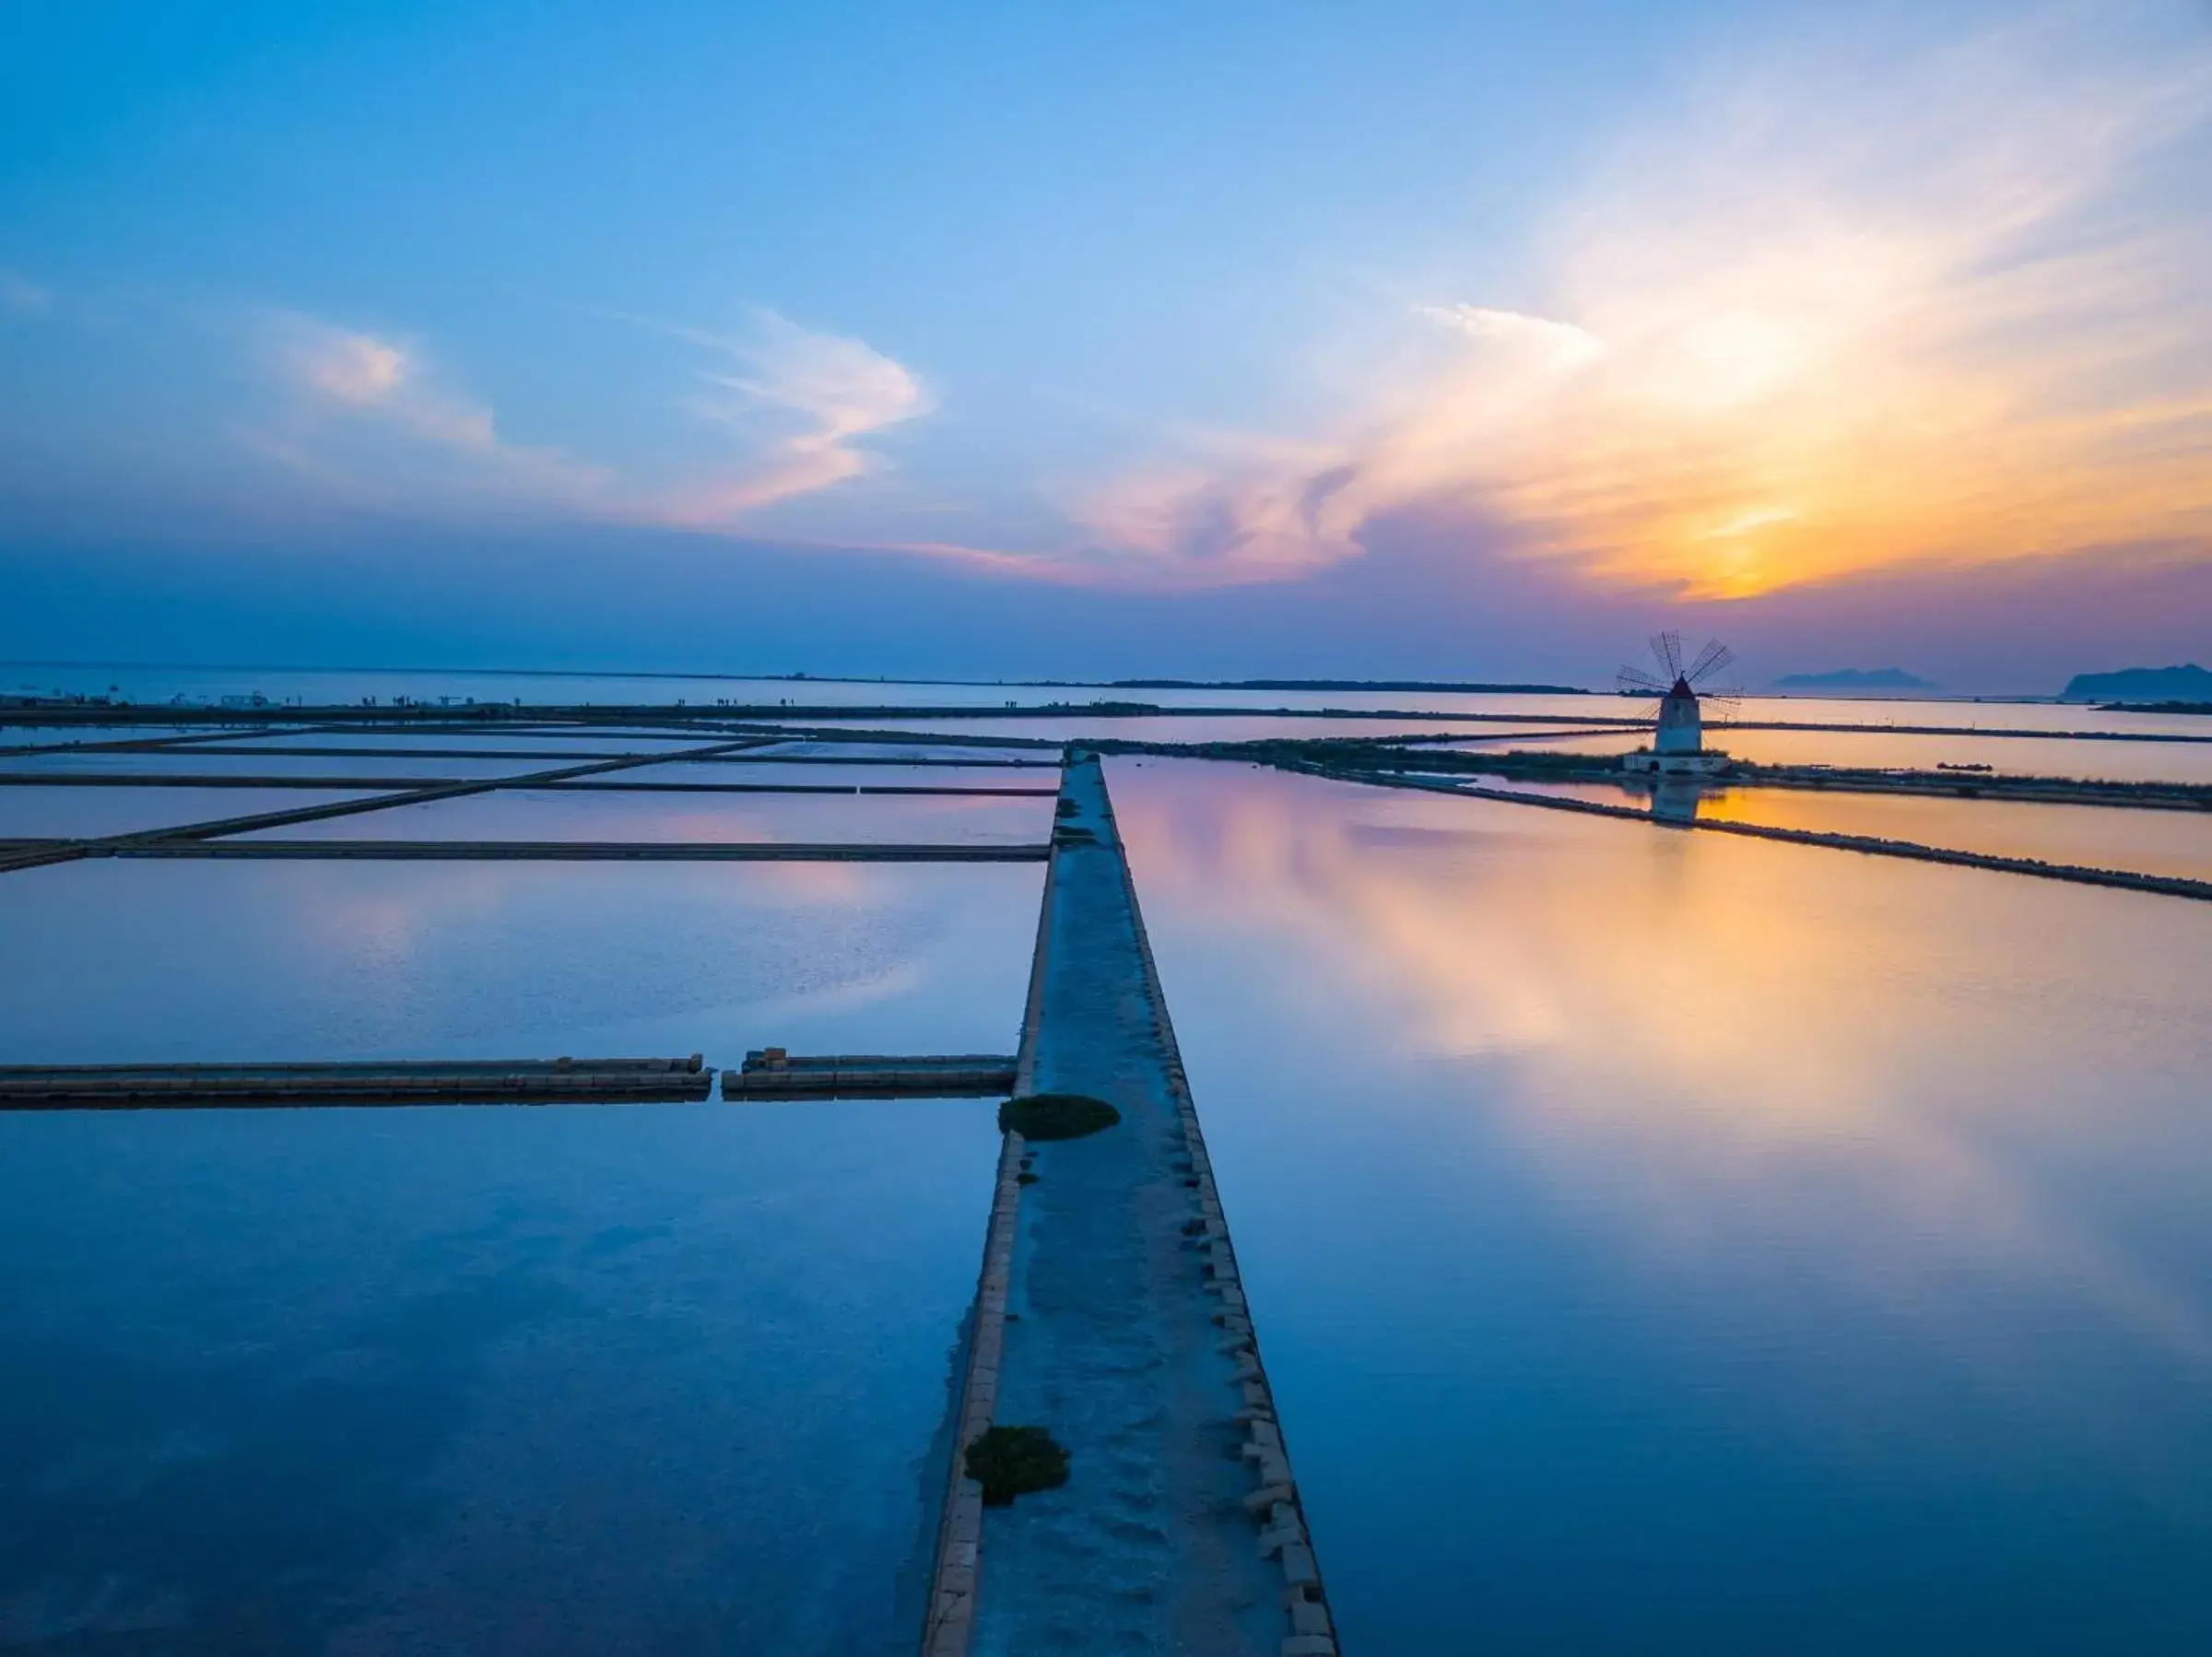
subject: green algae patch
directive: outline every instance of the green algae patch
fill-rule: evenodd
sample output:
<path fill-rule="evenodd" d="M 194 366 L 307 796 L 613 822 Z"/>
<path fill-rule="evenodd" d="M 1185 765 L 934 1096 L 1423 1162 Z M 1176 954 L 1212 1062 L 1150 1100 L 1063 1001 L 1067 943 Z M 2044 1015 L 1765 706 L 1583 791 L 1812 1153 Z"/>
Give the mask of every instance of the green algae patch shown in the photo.
<path fill-rule="evenodd" d="M 1010 1099 L 1000 1106 L 998 1115 L 1000 1131 L 1019 1133 L 1026 1140 L 1063 1140 L 1083 1137 L 1116 1125 L 1122 1120 L 1119 1111 L 1109 1102 L 1088 1096 L 1057 1093 L 1042 1093 Z"/>
<path fill-rule="evenodd" d="M 1007 1506 L 1018 1496 L 1065 1485 L 1069 1471 L 1069 1453 L 1042 1428 L 993 1426 L 971 1441 L 965 1451 L 965 1472 L 982 1484 L 984 1506 Z"/>

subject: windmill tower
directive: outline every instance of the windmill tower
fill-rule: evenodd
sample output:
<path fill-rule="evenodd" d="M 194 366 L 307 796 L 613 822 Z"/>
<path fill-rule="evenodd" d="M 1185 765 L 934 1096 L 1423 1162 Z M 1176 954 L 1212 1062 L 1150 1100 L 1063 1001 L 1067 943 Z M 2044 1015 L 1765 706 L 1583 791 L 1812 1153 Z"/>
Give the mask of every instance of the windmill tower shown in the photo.
<path fill-rule="evenodd" d="M 1727 763 L 1727 755 L 1704 747 L 1702 699 L 1717 697 L 1733 702 L 1733 693 L 1715 691 L 1708 687 L 1712 676 L 1735 659 L 1731 651 L 1717 640 L 1710 640 L 1692 661 L 1685 661 L 1679 632 L 1667 631 L 1653 636 L 1648 644 L 1660 672 L 1657 676 L 1634 666 L 1622 666 L 1616 680 L 1623 694 L 1656 694 L 1659 698 L 1652 746 L 1623 758 L 1624 770 L 1676 773 L 1716 771 Z"/>

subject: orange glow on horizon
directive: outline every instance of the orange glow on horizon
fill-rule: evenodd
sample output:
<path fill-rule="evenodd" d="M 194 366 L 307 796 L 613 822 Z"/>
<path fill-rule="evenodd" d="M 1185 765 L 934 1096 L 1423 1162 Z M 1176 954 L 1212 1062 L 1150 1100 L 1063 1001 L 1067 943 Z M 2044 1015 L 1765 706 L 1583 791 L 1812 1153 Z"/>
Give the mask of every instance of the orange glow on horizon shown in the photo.
<path fill-rule="evenodd" d="M 2212 58 L 2155 60 L 2048 18 L 1894 62 L 1831 64 L 1815 53 L 1706 89 L 1561 202 L 1521 282 L 1536 302 L 1526 312 L 1466 304 L 1413 306 L 1414 341 L 1373 349 L 1337 430 L 1300 440 L 1210 435 L 1180 458 L 1138 470 L 1078 504 L 1100 542 L 1133 568 L 1203 567 L 1217 580 L 1278 579 L 1360 555 L 1367 526 L 1396 511 L 1468 526 L 1519 558 L 1563 560 L 1597 585 L 1736 600 L 1888 568 L 2099 553 L 2193 558 L 2212 557 L 2212 296 L 2199 275 L 2212 253 L 2212 198 L 2151 184 L 2212 137 Z"/>

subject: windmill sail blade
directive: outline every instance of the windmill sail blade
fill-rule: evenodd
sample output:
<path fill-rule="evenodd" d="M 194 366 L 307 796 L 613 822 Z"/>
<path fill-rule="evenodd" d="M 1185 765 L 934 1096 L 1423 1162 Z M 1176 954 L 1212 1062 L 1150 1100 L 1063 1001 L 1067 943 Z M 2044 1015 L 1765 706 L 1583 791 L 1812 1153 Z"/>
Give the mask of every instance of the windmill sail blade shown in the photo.
<path fill-rule="evenodd" d="M 1640 668 L 1625 665 L 1618 670 L 1617 676 L 1617 689 L 1627 694 L 1653 694 L 1664 695 L 1670 686 Z"/>
<path fill-rule="evenodd" d="M 1738 686 L 1700 690 L 1699 694 L 1708 723 L 1733 723 L 1738 712 L 1745 693 Z"/>
<path fill-rule="evenodd" d="M 1669 686 L 1681 676 L 1683 667 L 1679 632 L 1669 630 L 1654 634 L 1649 641 L 1652 653 L 1665 673 L 1665 683 Z"/>
<path fill-rule="evenodd" d="M 1709 640 L 1687 671 L 1686 677 L 1694 687 L 1701 679 L 1716 672 L 1735 660 L 1734 652 L 1717 640 Z"/>

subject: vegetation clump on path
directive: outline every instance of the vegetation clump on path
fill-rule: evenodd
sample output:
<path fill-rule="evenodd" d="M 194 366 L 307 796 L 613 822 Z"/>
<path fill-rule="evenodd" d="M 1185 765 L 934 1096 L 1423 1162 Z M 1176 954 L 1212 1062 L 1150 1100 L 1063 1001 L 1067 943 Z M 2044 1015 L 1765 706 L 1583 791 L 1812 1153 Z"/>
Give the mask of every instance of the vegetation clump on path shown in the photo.
<path fill-rule="evenodd" d="M 1008 1506 L 1016 1497 L 1065 1485 L 1069 1473 L 1069 1454 L 1043 1428 L 1022 1426 L 992 1426 L 971 1442 L 965 1452 L 965 1473 L 981 1483 L 985 1506 Z"/>
<path fill-rule="evenodd" d="M 1089 1096 L 1058 1093 L 1042 1093 L 1010 1099 L 999 1107 L 998 1124 L 1002 1132 L 1018 1132 L 1027 1140 L 1065 1140 L 1086 1136 L 1116 1125 L 1122 1120 L 1119 1111 L 1111 1103 Z"/>

